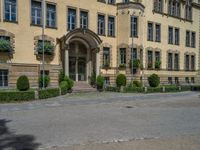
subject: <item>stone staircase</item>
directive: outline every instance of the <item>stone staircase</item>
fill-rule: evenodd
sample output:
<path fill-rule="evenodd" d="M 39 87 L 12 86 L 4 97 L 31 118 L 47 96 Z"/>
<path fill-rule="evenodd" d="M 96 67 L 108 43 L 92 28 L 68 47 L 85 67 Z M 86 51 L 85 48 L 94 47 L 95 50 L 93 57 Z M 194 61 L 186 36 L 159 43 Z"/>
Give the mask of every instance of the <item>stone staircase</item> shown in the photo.
<path fill-rule="evenodd" d="M 97 91 L 96 88 L 94 88 L 86 82 L 84 81 L 80 81 L 78 82 L 74 82 L 73 91 L 73 93 L 83 93 L 92 92 L 96 92 Z"/>

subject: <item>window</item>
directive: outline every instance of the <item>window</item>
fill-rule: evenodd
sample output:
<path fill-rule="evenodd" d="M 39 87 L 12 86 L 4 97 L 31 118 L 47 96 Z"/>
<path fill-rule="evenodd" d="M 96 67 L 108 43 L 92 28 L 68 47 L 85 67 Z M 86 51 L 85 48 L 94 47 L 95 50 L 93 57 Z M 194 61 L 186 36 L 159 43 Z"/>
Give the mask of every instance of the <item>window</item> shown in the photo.
<path fill-rule="evenodd" d="M 168 70 L 172 70 L 173 68 L 173 54 L 172 53 L 168 53 Z"/>
<path fill-rule="evenodd" d="M 123 0 L 124 3 L 129 3 L 129 0 Z"/>
<path fill-rule="evenodd" d="M 80 14 L 80 28 L 87 29 L 88 27 L 88 12 L 84 11 L 81 11 Z"/>
<path fill-rule="evenodd" d="M 168 77 L 168 84 L 173 84 L 173 82 L 172 77 Z"/>
<path fill-rule="evenodd" d="M 44 74 L 47 76 L 49 76 L 49 70 L 44 70 Z M 43 70 L 41 70 L 40 73 L 41 77 L 43 74 Z"/>
<path fill-rule="evenodd" d="M 154 11 L 161 12 L 163 11 L 163 0 L 154 0 Z"/>
<path fill-rule="evenodd" d="M 191 57 L 191 70 L 194 71 L 195 69 L 195 56 L 193 54 Z"/>
<path fill-rule="evenodd" d="M 191 83 L 195 84 L 193 83 L 195 83 L 195 78 L 193 77 L 191 77 Z"/>
<path fill-rule="evenodd" d="M 179 33 L 180 33 L 178 28 L 175 28 L 175 45 L 179 45 L 179 38 L 180 40 L 179 36 L 180 37 Z"/>
<path fill-rule="evenodd" d="M 196 34 L 197 33 L 193 32 L 191 34 L 191 47 L 195 48 L 196 44 Z"/>
<path fill-rule="evenodd" d="M 110 48 L 106 47 L 104 47 L 103 50 L 103 65 L 106 66 L 110 66 Z"/>
<path fill-rule="evenodd" d="M 186 83 L 190 83 L 189 78 L 190 77 L 185 77 L 185 81 Z"/>
<path fill-rule="evenodd" d="M 115 36 L 115 18 L 113 17 L 108 17 L 108 36 Z"/>
<path fill-rule="evenodd" d="M 5 0 L 4 3 L 5 1 L 4 6 L 5 6 L 4 11 L 5 9 L 4 16 L 5 14 L 4 19 L 7 21 L 16 22 L 17 20 L 17 9 L 16 0 Z"/>
<path fill-rule="evenodd" d="M 152 51 L 148 51 L 148 69 L 152 69 L 153 67 L 153 52 Z"/>
<path fill-rule="evenodd" d="M 168 42 L 169 44 L 173 44 L 173 27 L 169 27 L 168 30 Z"/>
<path fill-rule="evenodd" d="M 131 57 L 132 60 L 137 59 L 137 49 L 135 48 L 131 48 L 131 55 L 132 59 Z"/>
<path fill-rule="evenodd" d="M 155 52 L 155 61 L 160 61 L 160 52 Z"/>
<path fill-rule="evenodd" d="M 180 2 L 176 0 L 169 0 L 168 7 L 168 13 L 173 16 L 180 17 Z"/>
<path fill-rule="evenodd" d="M 0 70 L 0 87 L 7 87 L 8 85 L 8 70 Z"/>
<path fill-rule="evenodd" d="M 174 57 L 174 70 L 177 70 L 175 71 L 179 70 L 179 54 L 175 54 Z"/>
<path fill-rule="evenodd" d="M 160 42 L 161 40 L 161 28 L 160 24 L 156 24 L 155 29 L 156 27 L 156 40 L 155 38 L 156 42 Z"/>
<path fill-rule="evenodd" d="M 175 77 L 175 84 L 179 84 L 179 78 L 177 77 Z"/>
<path fill-rule="evenodd" d="M 190 31 L 186 31 L 186 46 L 189 47 L 190 47 Z"/>
<path fill-rule="evenodd" d="M 47 14 L 46 19 L 47 23 L 47 27 L 56 27 L 56 6 L 51 4 L 47 4 L 47 7 L 46 14 L 47 12 L 46 16 Z"/>
<path fill-rule="evenodd" d="M 0 40 L 5 40 L 10 41 L 10 37 L 6 36 L 0 36 Z"/>
<path fill-rule="evenodd" d="M 138 17 L 134 16 L 131 16 L 131 37 L 138 37 Z"/>
<path fill-rule="evenodd" d="M 115 4 L 115 0 L 108 0 L 108 4 Z"/>
<path fill-rule="evenodd" d="M 31 24 L 36 25 L 42 25 L 42 3 L 41 2 L 32 0 L 31 3 Z"/>
<path fill-rule="evenodd" d="M 185 58 L 185 67 L 186 71 L 189 71 L 190 67 L 188 66 L 190 66 L 189 55 L 186 55 Z"/>
<path fill-rule="evenodd" d="M 68 30 L 70 31 L 75 29 L 76 27 L 76 10 L 71 8 L 68 8 Z"/>
<path fill-rule="evenodd" d="M 120 64 L 126 64 L 126 48 L 120 48 Z"/>
<path fill-rule="evenodd" d="M 106 85 L 110 85 L 110 78 L 108 77 L 104 77 L 104 84 Z"/>
<path fill-rule="evenodd" d="M 185 9 L 185 19 L 188 20 L 192 20 L 192 11 L 191 0 L 187 0 L 186 2 Z"/>
<path fill-rule="evenodd" d="M 101 35 L 105 35 L 105 16 L 103 15 L 98 15 L 98 34 Z"/>
<path fill-rule="evenodd" d="M 148 41 L 153 41 L 153 23 L 148 23 Z"/>

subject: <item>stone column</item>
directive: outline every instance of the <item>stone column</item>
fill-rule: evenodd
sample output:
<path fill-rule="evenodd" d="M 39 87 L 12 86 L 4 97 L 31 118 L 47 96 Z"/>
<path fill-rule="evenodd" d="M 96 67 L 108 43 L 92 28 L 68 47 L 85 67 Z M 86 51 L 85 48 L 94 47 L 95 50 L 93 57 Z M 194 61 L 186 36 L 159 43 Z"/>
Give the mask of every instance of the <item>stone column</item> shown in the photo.
<path fill-rule="evenodd" d="M 69 76 L 69 50 L 65 50 L 65 75 Z"/>
<path fill-rule="evenodd" d="M 100 73 L 100 49 L 98 47 L 96 54 L 96 75 L 98 76 Z"/>

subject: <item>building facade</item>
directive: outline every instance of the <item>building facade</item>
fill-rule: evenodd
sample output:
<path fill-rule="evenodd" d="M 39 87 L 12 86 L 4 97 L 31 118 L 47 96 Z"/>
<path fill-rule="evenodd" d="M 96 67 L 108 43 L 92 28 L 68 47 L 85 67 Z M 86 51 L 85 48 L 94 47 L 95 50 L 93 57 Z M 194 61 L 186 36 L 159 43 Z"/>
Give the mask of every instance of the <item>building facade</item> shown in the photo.
<path fill-rule="evenodd" d="M 50 86 L 58 86 L 58 78 L 59 70 L 63 69 L 67 75 L 75 81 L 81 81 L 90 82 L 90 78 L 93 73 L 104 75 L 106 84 L 115 84 L 116 76 L 120 73 L 125 74 L 130 82 L 132 79 L 141 80 L 146 84 L 148 76 L 155 73 L 160 76 L 162 84 L 199 84 L 200 57 L 200 0 L 86 0 L 45 0 L 44 18 L 45 28 L 44 32 L 45 46 L 45 74 L 49 74 L 51 79 Z M 27 75 L 30 81 L 31 87 L 38 87 L 38 78 L 41 74 L 42 68 L 42 17 L 43 7 L 41 0 L 0 0 L 0 88 L 14 88 L 16 83 L 17 78 L 21 75 Z"/>

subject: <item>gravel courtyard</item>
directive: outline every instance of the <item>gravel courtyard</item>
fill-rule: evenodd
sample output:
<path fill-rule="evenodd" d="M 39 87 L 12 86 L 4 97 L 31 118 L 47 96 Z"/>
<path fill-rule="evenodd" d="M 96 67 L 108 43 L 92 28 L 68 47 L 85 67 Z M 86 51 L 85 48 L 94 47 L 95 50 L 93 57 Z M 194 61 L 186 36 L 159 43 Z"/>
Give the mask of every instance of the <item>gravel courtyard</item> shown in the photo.
<path fill-rule="evenodd" d="M 138 150 L 140 142 L 144 141 L 143 145 L 149 150 L 151 150 L 148 143 L 154 142 L 158 145 L 165 145 L 169 147 L 169 143 L 166 143 L 166 139 L 172 143 L 176 141 L 181 141 L 186 144 L 187 149 L 200 149 L 200 119 L 200 100 L 199 93 L 191 92 L 183 92 L 179 93 L 153 94 L 134 94 L 112 93 L 100 93 L 80 94 L 68 95 L 56 98 L 46 100 L 29 102 L 17 104 L 0 104 L 0 149 L 7 150 L 37 149 L 42 148 L 46 149 L 85 150 L 98 150 L 103 149 L 128 150 L 134 148 Z M 113 143 L 112 145 L 106 144 L 100 145 L 103 143 Z M 152 146 L 152 150 L 156 150 L 156 148 Z M 158 142 L 154 140 L 162 139 Z"/>

